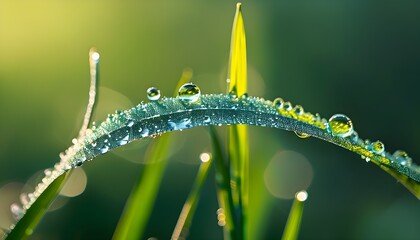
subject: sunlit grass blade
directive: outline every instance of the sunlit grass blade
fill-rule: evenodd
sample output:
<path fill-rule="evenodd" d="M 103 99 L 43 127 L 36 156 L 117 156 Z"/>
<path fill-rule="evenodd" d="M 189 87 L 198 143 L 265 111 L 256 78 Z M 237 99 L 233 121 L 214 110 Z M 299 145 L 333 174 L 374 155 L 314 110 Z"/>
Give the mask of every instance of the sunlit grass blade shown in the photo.
<path fill-rule="evenodd" d="M 238 3 L 236 7 L 236 13 L 234 19 L 232 30 L 230 51 L 228 79 L 229 85 L 229 93 L 234 94 L 239 97 L 247 93 L 247 67 L 246 44 L 245 31 L 243 19 L 241 9 L 241 3 Z"/>
<path fill-rule="evenodd" d="M 154 142 L 152 144 L 150 154 L 146 159 L 152 163 L 145 165 L 136 186 L 134 188 L 128 199 L 123 213 L 118 224 L 114 234 L 113 239 L 141 239 L 151 213 L 162 178 L 167 165 L 166 155 L 168 153 L 171 142 L 171 138 L 170 134 L 162 136 Z"/>
<path fill-rule="evenodd" d="M 217 213 L 218 215 L 218 225 L 223 226 L 224 234 L 224 239 L 235 239 L 235 235 L 234 212 L 233 214 L 234 209 L 231 191 L 230 184 L 230 179 L 229 170 L 227 165 L 227 161 L 223 153 L 223 149 L 215 128 L 213 126 L 209 126 L 209 132 L 211 137 L 213 153 L 213 158 L 215 162 L 215 172 L 217 195 L 220 208 Z"/>
<path fill-rule="evenodd" d="M 211 154 L 207 153 L 203 153 L 200 155 L 200 159 L 202 162 L 199 169 L 191 191 L 183 207 L 176 225 L 171 239 L 174 240 L 182 239 L 186 239 L 188 234 L 189 229 L 200 197 L 200 193 L 203 186 L 207 178 L 210 167 L 212 163 L 212 159 Z"/>
<path fill-rule="evenodd" d="M 71 171 L 68 172 L 60 176 L 52 183 L 48 187 L 37 199 L 31 207 L 27 210 L 25 214 L 18 222 L 7 236 L 6 238 L 7 240 L 22 239 L 27 239 L 31 235 L 43 216 L 45 212 L 58 195 L 61 189 L 70 175 Z"/>
<path fill-rule="evenodd" d="M 283 233 L 282 240 L 294 240 L 298 238 L 299 231 L 304 207 L 304 203 L 307 199 L 308 195 L 306 191 L 301 191 L 297 193 L 296 193 L 294 201 L 291 209 L 289 215 L 285 228 Z"/>
<path fill-rule="evenodd" d="M 150 163 L 144 166 L 144 169 L 136 185 L 129 196 L 124 210 L 114 233 L 113 239 L 141 239 L 151 213 L 163 175 L 167 165 L 167 161 L 166 157 L 169 151 L 171 144 L 171 134 L 167 134 L 160 137 L 151 143 L 149 154 L 145 157 L 146 161 Z M 185 69 L 183 72 L 175 90 L 174 95 L 177 95 L 177 91 L 181 85 L 191 80 L 192 76 L 192 69 Z"/>
<path fill-rule="evenodd" d="M 249 152 L 247 127 L 244 125 L 234 125 L 229 128 L 229 155 L 231 175 L 232 196 L 235 209 L 236 226 L 239 239 L 247 238 L 247 227 L 246 215 L 247 215 L 249 179 L 248 173 L 249 169 Z M 241 8 L 241 4 L 238 2 L 232 30 L 230 53 L 228 78 L 229 86 L 229 93 L 233 98 L 246 96 L 247 92 L 247 67 L 246 44 L 245 31 Z"/>

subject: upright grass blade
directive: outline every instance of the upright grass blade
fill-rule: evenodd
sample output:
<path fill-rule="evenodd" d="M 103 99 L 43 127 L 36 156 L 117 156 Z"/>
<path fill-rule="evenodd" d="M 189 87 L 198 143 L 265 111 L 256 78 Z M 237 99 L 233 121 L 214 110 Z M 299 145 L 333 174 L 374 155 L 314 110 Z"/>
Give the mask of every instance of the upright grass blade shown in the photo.
<path fill-rule="evenodd" d="M 146 159 L 150 164 L 144 166 L 144 169 L 137 183 L 127 201 L 125 208 L 114 233 L 113 239 L 141 239 L 148 220 L 152 211 L 162 178 L 167 165 L 167 161 L 166 157 L 172 142 L 170 134 L 159 137 L 149 148 L 151 150 L 147 152 L 150 154 L 146 156 Z M 185 69 L 177 85 L 174 95 L 176 95 L 178 90 L 181 85 L 191 80 L 192 76 L 192 69 Z"/>
<path fill-rule="evenodd" d="M 247 125 L 234 125 L 229 128 L 229 155 L 231 174 L 231 181 L 232 195 L 235 211 L 237 234 L 238 239 L 247 238 L 246 215 L 247 215 L 249 179 L 249 153 Z M 232 30 L 228 78 L 229 86 L 229 93 L 233 98 L 246 96 L 247 92 L 247 65 L 245 32 L 240 3 L 238 2 Z"/>
<path fill-rule="evenodd" d="M 296 193 L 294 201 L 291 209 L 289 215 L 282 238 L 282 240 L 294 240 L 298 238 L 301 220 L 303 212 L 304 204 L 308 196 L 306 191 L 301 191 L 297 193 Z"/>
<path fill-rule="evenodd" d="M 214 127 L 210 125 L 209 132 L 211 137 L 213 153 L 215 161 L 215 172 L 217 195 L 220 208 L 217 213 L 218 215 L 218 225 L 223 226 L 224 238 L 225 240 L 230 239 L 235 239 L 235 235 L 234 212 L 234 207 L 233 203 L 231 190 L 230 185 L 230 179 L 229 170 L 225 158 L 223 154 L 223 148 L 220 141 L 216 131 Z M 221 216 L 224 219 L 220 219 Z"/>
<path fill-rule="evenodd" d="M 208 153 L 203 153 L 200 155 L 200 159 L 202 162 L 199 169 L 191 191 L 183 207 L 176 225 L 171 239 L 174 240 L 182 239 L 186 239 L 197 205 L 198 204 L 201 190 L 207 178 L 210 167 L 212 163 L 212 156 Z"/>
<path fill-rule="evenodd" d="M 147 161 L 152 162 L 149 164 L 144 166 L 144 169 L 136 185 L 128 198 L 124 211 L 120 219 L 114 234 L 113 239 L 141 239 L 151 213 L 162 178 L 167 165 L 166 155 L 171 144 L 171 134 L 162 136 L 153 143 L 150 155 L 146 157 Z"/>
<path fill-rule="evenodd" d="M 26 212 L 25 214 L 18 222 L 7 236 L 6 239 L 15 240 L 27 239 L 31 235 L 43 216 L 45 212 L 58 195 L 61 189 L 70 175 L 72 171 L 68 171 L 68 172 L 60 176 L 52 183 L 48 187 L 43 193 Z"/>

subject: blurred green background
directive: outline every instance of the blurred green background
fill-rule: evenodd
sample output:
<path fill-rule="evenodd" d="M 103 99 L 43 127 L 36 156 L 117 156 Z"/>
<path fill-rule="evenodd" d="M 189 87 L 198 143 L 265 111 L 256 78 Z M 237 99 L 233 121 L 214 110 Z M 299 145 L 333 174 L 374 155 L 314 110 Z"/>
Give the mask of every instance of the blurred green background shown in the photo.
<path fill-rule="evenodd" d="M 94 45 L 101 52 L 99 103 L 94 121 L 100 121 L 116 109 L 126 109 L 146 99 L 146 88 L 156 85 L 165 96 L 170 96 L 184 68 L 189 67 L 194 71 L 193 82 L 200 86 L 203 93 L 224 92 L 232 23 L 236 1 L 100 1 L 92 0 L 67 3 L 47 1 L 0 1 L 0 205 L 1 227 L 10 220 L 8 208 L 11 202 L 16 201 L 23 185 L 35 173 L 52 166 L 59 159 L 57 155 L 71 144 L 71 139 L 77 135 L 86 106 L 89 80 L 88 49 Z M 420 2 L 407 0 L 395 1 L 334 0 L 312 1 L 243 1 L 243 11 L 247 36 L 250 94 L 272 99 L 279 96 L 327 118 L 335 113 L 344 113 L 352 119 L 359 137 L 384 141 L 387 150 L 392 152 L 402 147 L 418 164 L 420 157 L 418 142 L 420 109 L 419 73 L 420 59 Z M 260 210 L 262 216 L 255 216 L 254 226 L 261 230 L 260 239 L 280 238 L 291 205 L 290 194 L 279 198 L 266 189 L 293 189 L 294 182 L 311 181 L 300 234 L 301 239 L 419 239 L 420 202 L 386 173 L 353 153 L 313 138 L 300 140 L 292 133 L 272 129 L 251 127 L 251 203 L 253 210 Z M 142 170 L 142 159 L 150 140 L 145 140 L 105 155 L 83 166 L 89 181 L 83 194 L 72 199 L 62 208 L 46 215 L 32 239 L 110 239 L 129 193 Z M 198 154 L 210 150 L 209 138 L 205 128 L 173 133 L 177 143 L 172 149 L 169 165 L 145 237 L 169 238 L 198 168 Z M 217 206 L 213 176 L 209 175 L 190 234 L 191 239 L 219 239 L 223 236 L 216 219 Z M 278 166 L 277 185 L 267 187 L 267 166 Z M 287 167 L 295 161 L 284 161 L 284 156 L 300 156 L 301 165 Z"/>

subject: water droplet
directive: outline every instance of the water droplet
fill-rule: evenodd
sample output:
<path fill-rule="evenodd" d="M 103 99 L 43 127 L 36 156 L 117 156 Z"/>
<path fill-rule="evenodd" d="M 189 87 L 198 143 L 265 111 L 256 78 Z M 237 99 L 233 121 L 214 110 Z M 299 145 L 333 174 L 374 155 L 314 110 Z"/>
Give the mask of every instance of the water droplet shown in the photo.
<path fill-rule="evenodd" d="M 405 151 L 398 150 L 396 151 L 395 151 L 393 155 L 401 164 L 402 165 L 410 166 L 412 164 L 412 160 Z"/>
<path fill-rule="evenodd" d="M 204 116 L 204 123 L 210 123 L 211 122 L 211 118 L 208 116 Z"/>
<path fill-rule="evenodd" d="M 119 144 L 119 146 L 127 144 L 129 141 L 129 130 L 122 130 L 119 132 L 115 133 L 115 139 L 114 139 L 118 146 Z"/>
<path fill-rule="evenodd" d="M 355 143 L 357 143 L 359 139 L 358 133 L 355 131 L 354 130 L 350 137 L 352 142 Z"/>
<path fill-rule="evenodd" d="M 45 176 L 48 177 L 50 176 L 52 172 L 51 169 L 45 169 L 44 172 Z"/>
<path fill-rule="evenodd" d="M 14 220 L 18 220 L 22 218 L 24 214 L 24 212 L 23 208 L 16 203 L 12 203 L 14 204 L 11 204 L 10 209 L 12 213 L 14 218 L 16 219 Z"/>
<path fill-rule="evenodd" d="M 182 85 L 179 90 L 178 93 L 180 99 L 187 102 L 192 103 L 196 102 L 199 100 L 201 93 L 200 89 L 195 84 L 191 83 L 187 83 L 183 85 Z"/>
<path fill-rule="evenodd" d="M 296 115 L 299 116 L 303 114 L 304 112 L 304 110 L 302 106 L 300 105 L 296 105 L 293 110 Z"/>
<path fill-rule="evenodd" d="M 312 135 L 309 134 L 295 131 L 295 133 L 298 137 L 303 139 L 308 138 Z"/>
<path fill-rule="evenodd" d="M 22 204 L 22 205 L 26 205 L 28 204 L 30 200 L 28 194 L 26 193 L 21 193 L 20 196 L 20 200 Z"/>
<path fill-rule="evenodd" d="M 332 133 L 333 135 L 342 137 L 346 137 L 350 136 L 353 132 L 353 125 L 350 119 L 346 116 L 342 114 L 335 114 L 329 119 L 328 124 L 329 129 Z"/>
<path fill-rule="evenodd" d="M 291 111 L 293 107 L 291 103 L 289 102 L 285 102 L 283 106 L 283 109 L 287 111 Z"/>
<path fill-rule="evenodd" d="M 282 109 L 284 104 L 284 100 L 281 98 L 276 98 L 275 100 L 274 98 L 273 105 L 273 106 L 278 110 Z"/>
<path fill-rule="evenodd" d="M 159 100 L 160 96 L 161 96 L 160 94 L 160 90 L 154 87 L 151 87 L 147 89 L 147 96 L 149 100 L 154 101 Z"/>
<path fill-rule="evenodd" d="M 133 126 L 135 122 L 131 120 L 130 119 L 127 123 L 128 128 L 129 127 L 132 127 Z"/>
<path fill-rule="evenodd" d="M 384 144 L 382 142 L 378 141 L 371 143 L 369 148 L 370 148 L 371 151 L 377 154 L 382 154 L 384 152 L 385 148 Z"/>

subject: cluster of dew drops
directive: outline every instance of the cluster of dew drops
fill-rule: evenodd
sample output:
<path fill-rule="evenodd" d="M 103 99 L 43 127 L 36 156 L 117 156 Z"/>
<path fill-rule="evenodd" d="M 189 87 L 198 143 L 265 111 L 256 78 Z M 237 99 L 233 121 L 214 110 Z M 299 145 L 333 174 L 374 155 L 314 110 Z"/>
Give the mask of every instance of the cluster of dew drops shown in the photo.
<path fill-rule="evenodd" d="M 322 117 L 317 113 L 314 115 L 308 112 L 305 112 L 302 106 L 296 105 L 294 108 L 290 102 L 286 102 L 281 98 L 277 98 L 273 101 L 273 105 L 281 115 L 292 117 L 326 130 L 334 136 L 349 139 L 354 144 L 363 146 L 368 151 L 376 155 L 385 156 L 385 145 L 380 141 L 371 142 L 368 140 L 362 141 L 364 140 L 359 139 L 358 133 L 354 129 L 353 124 L 350 118 L 343 114 L 334 114 L 328 121 Z M 408 167 L 412 165 L 412 160 L 405 151 L 397 150 L 392 155 L 395 160 L 400 164 Z M 311 136 L 305 133 L 295 132 L 298 137 L 303 138 L 307 138 Z M 362 155 L 362 158 L 369 162 L 370 158 Z"/>
<path fill-rule="evenodd" d="M 273 100 L 272 105 L 280 115 L 297 119 L 327 131 L 334 136 L 349 139 L 353 144 L 357 144 L 363 146 L 367 150 L 376 155 L 385 156 L 385 145 L 380 141 L 371 142 L 368 140 L 364 141 L 359 138 L 357 132 L 354 131 L 353 124 L 350 118 L 342 114 L 335 114 L 328 120 L 322 118 L 318 113 L 314 115 L 308 112 L 305 112 L 302 106 L 298 105 L 294 106 L 289 102 L 285 101 L 281 98 L 277 98 Z M 33 202 L 37 196 L 43 191 L 36 191 L 33 193 L 22 193 L 20 199 L 21 204 L 13 203 L 10 208 L 15 219 L 18 220 L 22 217 L 30 206 L 27 202 Z M 186 83 L 179 88 L 178 97 L 181 101 L 188 103 L 195 103 L 199 101 L 201 94 L 200 88 L 196 85 L 192 83 Z M 397 150 L 393 155 L 394 160 L 404 166 L 411 166 L 412 160 L 405 151 Z M 147 89 L 147 98 L 151 101 L 157 101 L 162 97 L 159 89 L 155 87 L 151 87 Z M 45 175 L 40 184 L 44 184 L 44 188 L 55 179 L 51 179 L 52 170 L 48 169 L 44 171 Z M 295 132 L 298 137 L 303 138 L 307 138 L 311 136 L 306 133 Z M 62 163 L 66 155 L 71 155 L 61 153 L 60 156 Z M 230 94 L 237 102 L 238 98 L 234 94 Z M 362 156 L 367 162 L 371 160 L 367 157 Z M 243 99 L 248 96 L 245 94 L 239 99 Z M 73 143 L 77 142 L 78 140 L 73 139 Z M 60 167 L 56 165 L 56 169 Z M 69 167 L 65 167 L 67 171 Z"/>

